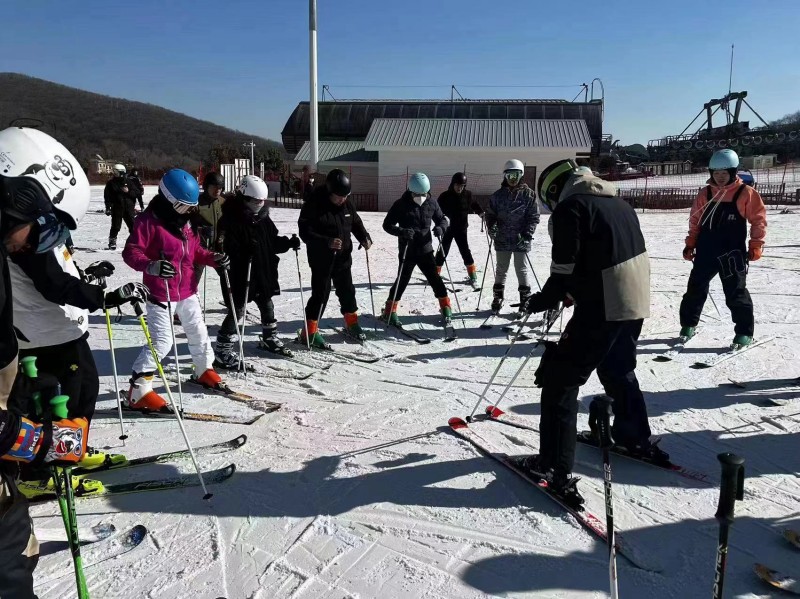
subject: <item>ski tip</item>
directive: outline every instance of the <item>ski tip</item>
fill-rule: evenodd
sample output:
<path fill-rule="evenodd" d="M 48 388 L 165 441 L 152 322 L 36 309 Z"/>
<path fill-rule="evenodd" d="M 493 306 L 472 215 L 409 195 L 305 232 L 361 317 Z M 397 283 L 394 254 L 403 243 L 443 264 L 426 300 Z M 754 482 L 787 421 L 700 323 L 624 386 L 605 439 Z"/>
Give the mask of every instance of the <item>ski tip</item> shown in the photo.
<path fill-rule="evenodd" d="M 203 496 L 203 500 L 208 501 L 213 497 L 213 493 L 208 493 Z"/>
<path fill-rule="evenodd" d="M 496 418 L 504 414 L 504 411 L 503 411 L 498 408 L 494 406 L 491 405 L 486 408 L 485 412 L 488 416 L 492 418 Z"/>
<path fill-rule="evenodd" d="M 458 417 L 453 417 L 448 420 L 448 425 L 455 430 L 463 428 L 468 428 L 467 424 L 462 418 Z"/>
<path fill-rule="evenodd" d="M 233 440 L 235 447 L 238 448 L 242 447 L 247 441 L 248 438 L 246 434 L 243 434 Z"/>
<path fill-rule="evenodd" d="M 800 532 L 792 529 L 787 529 L 783 531 L 783 537 L 789 542 L 800 549 Z"/>
<path fill-rule="evenodd" d="M 127 537 L 125 541 L 125 545 L 130 546 L 135 546 L 140 544 L 144 539 L 148 533 L 148 529 L 143 525 L 140 524 L 135 526 L 128 532 Z"/>

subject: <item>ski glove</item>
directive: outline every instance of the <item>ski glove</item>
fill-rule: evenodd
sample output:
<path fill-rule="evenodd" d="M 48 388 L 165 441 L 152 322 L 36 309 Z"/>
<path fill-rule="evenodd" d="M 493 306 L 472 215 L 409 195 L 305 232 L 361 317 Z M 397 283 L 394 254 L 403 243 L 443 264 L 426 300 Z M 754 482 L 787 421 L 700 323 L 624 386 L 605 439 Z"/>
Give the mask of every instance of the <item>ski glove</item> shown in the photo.
<path fill-rule="evenodd" d="M 695 248 L 690 246 L 685 246 L 683 250 L 683 257 L 684 259 L 689 261 L 693 261 L 695 256 Z"/>
<path fill-rule="evenodd" d="M 112 212 L 112 211 L 111 207 L 106 207 L 105 211 L 105 215 L 107 216 L 111 216 Z"/>
<path fill-rule="evenodd" d="M 521 306 L 527 314 L 532 314 L 537 312 L 541 312 L 554 307 L 545 304 L 544 297 L 539 291 L 538 293 L 533 294 L 524 302 L 524 306 Z"/>
<path fill-rule="evenodd" d="M 532 237 L 526 234 L 519 234 L 517 240 L 517 248 L 524 249 L 527 244 L 532 241 Z"/>
<path fill-rule="evenodd" d="M 489 236 L 493 239 L 495 239 L 498 233 L 498 227 L 496 224 L 491 226 L 488 230 Z"/>
<path fill-rule="evenodd" d="M 100 280 L 112 275 L 114 273 L 115 269 L 114 265 L 108 261 L 104 260 L 95 262 L 86 267 L 84 272 L 89 282 Z"/>
<path fill-rule="evenodd" d="M 289 245 L 290 249 L 297 250 L 301 247 L 301 240 L 296 236 L 298 235 L 293 234 L 289 240 Z"/>
<path fill-rule="evenodd" d="M 150 291 L 144 284 L 136 282 L 131 282 L 105 294 L 104 301 L 104 308 L 117 307 L 129 302 L 145 302 L 149 299 Z"/>
<path fill-rule="evenodd" d="M 88 434 L 88 422 L 86 418 L 81 417 L 73 419 L 64 419 L 53 422 L 36 423 L 26 418 L 20 418 L 19 431 L 16 442 L 5 455 L 0 456 L 1 460 L 21 462 L 31 462 L 66 465 L 74 465 L 82 459 L 86 453 L 86 445 Z"/>
<path fill-rule="evenodd" d="M 224 253 L 214 253 L 214 260 L 218 268 L 229 269 L 231 261 L 228 255 Z"/>
<path fill-rule="evenodd" d="M 401 228 L 399 236 L 402 238 L 409 241 L 413 240 L 415 236 L 415 230 L 410 228 Z"/>
<path fill-rule="evenodd" d="M 150 262 L 146 268 L 146 272 L 151 275 L 164 279 L 171 279 L 178 273 L 172 263 L 166 260 L 155 260 Z"/>
<path fill-rule="evenodd" d="M 759 260 L 762 256 L 763 252 L 763 247 L 758 247 L 754 246 L 749 249 L 748 256 L 749 261 L 755 261 Z"/>
<path fill-rule="evenodd" d="M 441 239 L 444 233 L 443 229 L 439 226 L 438 225 L 433 228 L 433 232 L 434 236 L 438 239 Z"/>

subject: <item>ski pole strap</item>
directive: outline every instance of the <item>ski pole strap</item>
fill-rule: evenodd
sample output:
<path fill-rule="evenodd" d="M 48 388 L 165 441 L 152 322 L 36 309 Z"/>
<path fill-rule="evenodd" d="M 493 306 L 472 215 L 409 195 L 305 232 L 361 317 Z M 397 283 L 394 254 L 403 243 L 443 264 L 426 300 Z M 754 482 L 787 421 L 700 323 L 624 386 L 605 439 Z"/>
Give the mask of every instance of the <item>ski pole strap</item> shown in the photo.
<path fill-rule="evenodd" d="M 721 524 L 731 524 L 734 519 L 734 512 L 735 500 L 743 500 L 744 482 L 744 458 L 728 452 L 717 455 L 721 465 L 721 477 L 720 494 L 718 507 L 715 517 Z"/>
<path fill-rule="evenodd" d="M 606 395 L 598 395 L 590 402 L 590 427 L 599 444 L 600 447 L 605 449 L 613 446 L 610 430 L 610 419 L 612 412 L 612 399 Z"/>

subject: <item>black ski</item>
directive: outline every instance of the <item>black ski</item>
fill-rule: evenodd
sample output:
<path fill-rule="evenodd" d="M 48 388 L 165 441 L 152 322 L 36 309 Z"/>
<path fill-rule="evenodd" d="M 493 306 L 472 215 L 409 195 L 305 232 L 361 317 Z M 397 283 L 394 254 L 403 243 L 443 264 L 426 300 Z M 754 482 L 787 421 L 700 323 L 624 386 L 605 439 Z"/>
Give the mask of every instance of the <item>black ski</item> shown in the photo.
<path fill-rule="evenodd" d="M 73 469 L 73 475 L 92 474 L 101 471 L 114 470 L 133 467 L 148 464 L 165 463 L 190 457 L 189 449 L 181 449 L 176 451 L 154 454 L 137 458 L 129 459 L 125 462 L 104 464 L 96 468 L 83 468 L 77 467 Z M 194 447 L 195 455 L 200 456 L 221 454 L 241 448 L 247 441 L 247 435 L 243 434 L 230 440 L 202 446 Z"/>
<path fill-rule="evenodd" d="M 753 341 L 748 345 L 742 346 L 733 343 L 728 350 L 718 354 L 707 360 L 695 362 L 691 367 L 697 369 L 711 368 L 723 362 L 738 356 L 746 351 L 771 341 L 776 337 L 774 336 L 767 336 Z"/>
<path fill-rule="evenodd" d="M 370 364 L 378 362 L 382 357 L 373 355 L 365 356 L 357 353 L 339 349 L 326 342 L 325 347 L 320 347 L 312 345 L 309 349 L 300 339 L 300 331 L 298 331 L 298 338 L 293 341 L 299 345 L 301 349 L 307 352 L 319 354 L 326 354 L 334 359 L 345 361 L 352 361 Z"/>
<path fill-rule="evenodd" d="M 681 336 L 671 343 L 668 350 L 654 357 L 653 360 L 659 362 L 664 362 L 673 360 L 678 354 L 680 354 L 690 340 L 697 335 L 690 336 L 692 337 L 685 336 Z"/>

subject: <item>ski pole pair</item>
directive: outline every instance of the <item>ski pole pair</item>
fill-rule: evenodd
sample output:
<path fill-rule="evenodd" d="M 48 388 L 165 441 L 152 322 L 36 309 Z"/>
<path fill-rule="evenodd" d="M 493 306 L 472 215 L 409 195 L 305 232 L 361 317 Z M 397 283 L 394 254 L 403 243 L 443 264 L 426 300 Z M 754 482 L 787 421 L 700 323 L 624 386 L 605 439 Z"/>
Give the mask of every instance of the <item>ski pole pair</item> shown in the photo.
<path fill-rule="evenodd" d="M 239 370 L 243 373 L 245 378 L 247 378 L 247 370 L 244 353 L 243 340 L 246 324 L 252 265 L 252 258 L 248 262 L 243 312 L 241 323 L 239 322 L 234 301 L 234 297 L 227 268 L 223 268 L 224 281 L 228 294 L 228 301 L 230 308 L 239 343 Z"/>

